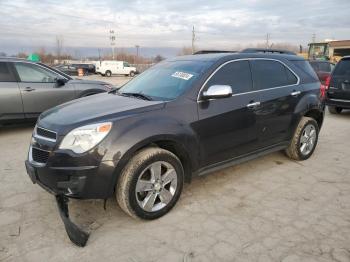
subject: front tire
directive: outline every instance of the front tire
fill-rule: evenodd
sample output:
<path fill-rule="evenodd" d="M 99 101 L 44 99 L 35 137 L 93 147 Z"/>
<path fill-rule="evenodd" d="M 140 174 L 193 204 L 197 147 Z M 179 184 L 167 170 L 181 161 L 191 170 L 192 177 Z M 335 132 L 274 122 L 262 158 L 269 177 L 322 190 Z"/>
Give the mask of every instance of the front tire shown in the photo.
<path fill-rule="evenodd" d="M 289 146 L 286 150 L 287 156 L 295 160 L 300 161 L 308 159 L 313 153 L 316 147 L 318 141 L 319 129 L 317 122 L 313 118 L 307 117 L 303 117 L 300 121 Z"/>
<path fill-rule="evenodd" d="M 116 196 L 119 206 L 128 214 L 133 217 L 150 220 L 158 218 L 164 215 L 172 209 L 178 200 L 182 191 L 184 179 L 184 171 L 180 160 L 172 153 L 161 148 L 151 147 L 139 151 L 129 162 L 125 167 L 122 172 L 116 187 Z"/>
<path fill-rule="evenodd" d="M 328 109 L 331 114 L 340 114 L 342 112 L 342 108 L 333 106 L 328 106 Z"/>

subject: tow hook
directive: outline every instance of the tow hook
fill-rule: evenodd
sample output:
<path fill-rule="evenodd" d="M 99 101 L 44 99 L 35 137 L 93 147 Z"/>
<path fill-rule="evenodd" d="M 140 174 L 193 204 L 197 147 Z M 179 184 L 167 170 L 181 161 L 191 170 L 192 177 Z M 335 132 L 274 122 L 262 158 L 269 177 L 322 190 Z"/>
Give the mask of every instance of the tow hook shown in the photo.
<path fill-rule="evenodd" d="M 64 224 L 65 228 L 65 229 L 70 240 L 76 245 L 80 247 L 84 247 L 86 244 L 88 240 L 89 236 L 89 234 L 84 231 L 71 221 L 69 217 L 69 213 L 68 204 L 69 200 L 66 196 L 62 195 L 56 195 L 56 200 L 61 218 Z"/>

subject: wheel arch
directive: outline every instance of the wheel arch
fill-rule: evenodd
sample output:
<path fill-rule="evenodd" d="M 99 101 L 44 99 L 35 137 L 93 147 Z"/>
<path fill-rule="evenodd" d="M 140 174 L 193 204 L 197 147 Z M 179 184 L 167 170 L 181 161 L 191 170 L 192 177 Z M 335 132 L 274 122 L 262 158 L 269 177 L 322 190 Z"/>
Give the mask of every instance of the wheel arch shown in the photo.
<path fill-rule="evenodd" d="M 115 168 L 113 180 L 111 184 L 111 192 L 113 192 L 118 182 L 121 173 L 128 162 L 135 154 L 137 152 L 145 148 L 150 147 L 158 147 L 167 150 L 171 152 L 178 157 L 182 164 L 184 169 L 185 182 L 191 182 L 193 170 L 197 167 L 197 163 L 193 156 L 196 153 L 190 154 L 189 151 L 183 143 L 176 139 L 176 137 L 172 135 L 161 135 L 150 138 L 144 140 L 139 142 L 132 147 L 121 156 Z"/>

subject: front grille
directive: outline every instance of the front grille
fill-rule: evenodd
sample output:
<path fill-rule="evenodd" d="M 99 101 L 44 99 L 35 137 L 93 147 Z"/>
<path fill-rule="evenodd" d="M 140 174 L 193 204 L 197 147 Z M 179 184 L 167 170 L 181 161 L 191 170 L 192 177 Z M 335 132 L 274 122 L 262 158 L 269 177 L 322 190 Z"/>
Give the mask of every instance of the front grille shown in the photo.
<path fill-rule="evenodd" d="M 49 156 L 49 152 L 47 151 L 41 150 L 37 148 L 32 148 L 32 158 L 35 162 L 39 163 L 46 164 L 47 161 Z"/>
<path fill-rule="evenodd" d="M 56 132 L 51 131 L 40 127 L 37 127 L 36 130 L 36 134 L 44 138 L 49 138 L 47 139 L 55 140 L 56 142 L 57 136 Z"/>

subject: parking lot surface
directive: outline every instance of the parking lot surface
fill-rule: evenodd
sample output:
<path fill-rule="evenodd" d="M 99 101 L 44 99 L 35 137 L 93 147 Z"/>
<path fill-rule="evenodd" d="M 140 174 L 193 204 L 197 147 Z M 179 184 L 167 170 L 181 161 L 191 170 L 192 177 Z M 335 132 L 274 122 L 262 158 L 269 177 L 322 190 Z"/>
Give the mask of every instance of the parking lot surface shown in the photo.
<path fill-rule="evenodd" d="M 320 136 L 318 146 L 314 154 L 309 160 L 302 162 L 291 161 L 281 153 L 276 153 L 205 176 L 194 179 L 192 183 L 185 186 L 182 196 L 173 210 L 165 216 L 155 221 L 144 221 L 132 219 L 121 211 L 114 198 L 108 200 L 106 212 L 103 208 L 103 201 L 70 201 L 70 209 L 73 220 L 90 232 L 91 236 L 85 248 L 76 247 L 69 241 L 59 216 L 54 197 L 46 192 L 37 185 L 33 185 L 25 171 L 24 163 L 34 124 L 0 128 L 0 261 L 119 261 L 267 261 L 350 261 L 350 111 L 339 115 L 327 115 Z M 128 79 L 113 77 L 106 80 L 118 85 Z"/>

